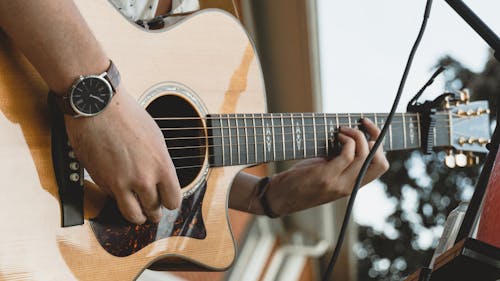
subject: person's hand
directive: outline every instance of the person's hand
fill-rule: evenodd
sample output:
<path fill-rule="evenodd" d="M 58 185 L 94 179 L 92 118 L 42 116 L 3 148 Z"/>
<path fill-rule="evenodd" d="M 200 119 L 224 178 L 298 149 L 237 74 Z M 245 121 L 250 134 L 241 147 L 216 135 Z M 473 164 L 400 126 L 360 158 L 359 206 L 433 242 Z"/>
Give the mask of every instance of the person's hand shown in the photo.
<path fill-rule="evenodd" d="M 123 216 L 132 223 L 141 224 L 145 222 L 147 217 L 154 222 L 159 222 L 161 215 L 161 204 L 169 209 L 177 209 L 181 203 L 181 192 L 175 169 L 165 144 L 163 135 L 154 121 L 138 103 L 121 88 L 120 91 L 102 113 L 94 117 L 76 118 L 66 116 L 65 120 L 68 136 L 77 156 L 98 186 L 116 199 L 119 208 Z"/>
<path fill-rule="evenodd" d="M 299 162 L 290 169 L 274 176 L 269 184 L 266 194 L 270 207 L 275 214 L 282 215 L 305 209 L 332 201 L 350 195 L 356 178 L 369 152 L 380 132 L 378 128 L 368 119 L 363 119 L 362 123 L 373 140 L 367 140 L 363 132 L 359 130 L 346 127 L 341 127 L 338 137 L 343 146 L 341 153 L 332 159 L 318 158 L 304 160 Z M 363 185 L 374 180 L 388 170 L 390 166 L 380 146 L 363 180 Z"/>

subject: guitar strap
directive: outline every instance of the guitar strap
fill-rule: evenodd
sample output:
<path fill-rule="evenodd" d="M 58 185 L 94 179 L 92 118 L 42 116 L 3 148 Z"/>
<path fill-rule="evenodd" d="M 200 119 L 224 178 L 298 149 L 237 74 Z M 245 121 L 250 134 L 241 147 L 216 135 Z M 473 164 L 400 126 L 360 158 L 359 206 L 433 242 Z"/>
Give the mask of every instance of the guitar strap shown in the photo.
<path fill-rule="evenodd" d="M 69 142 L 66 131 L 63 114 L 57 105 L 55 93 L 49 91 L 48 98 L 48 105 L 51 116 L 51 146 L 53 167 L 57 183 L 62 215 L 61 222 L 62 226 L 66 227 L 84 224 L 83 213 L 83 168 L 76 158 L 73 150 Z"/>

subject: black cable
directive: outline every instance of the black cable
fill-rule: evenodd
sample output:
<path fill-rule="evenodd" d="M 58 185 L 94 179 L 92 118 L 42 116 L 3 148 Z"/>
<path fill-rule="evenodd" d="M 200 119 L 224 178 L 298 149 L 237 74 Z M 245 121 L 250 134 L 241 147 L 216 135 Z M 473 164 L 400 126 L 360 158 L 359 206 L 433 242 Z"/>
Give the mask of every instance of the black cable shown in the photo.
<path fill-rule="evenodd" d="M 330 260 L 326 271 L 322 278 L 323 281 L 328 281 L 333 271 L 334 266 L 339 255 L 340 251 L 345 235 L 356 196 L 365 174 L 378 148 L 382 142 L 392 121 L 394 115 L 400 100 L 413 59 L 426 27 L 432 4 L 432 0 L 427 0 L 423 19 L 419 33 L 415 42 L 412 48 L 403 73 L 396 96 L 389 114 L 386 120 L 386 122 L 380 134 L 365 161 L 358 175 L 350 198 L 348 204 L 338 239 L 334 252 Z"/>
<path fill-rule="evenodd" d="M 447 69 L 443 66 L 440 66 L 433 74 L 429 80 L 426 83 L 409 102 L 408 105 L 409 106 L 417 105 L 417 102 L 420 97 L 429 86 L 432 85 L 436 77 L 444 71 Z M 407 106 L 407 112 L 409 108 Z"/>

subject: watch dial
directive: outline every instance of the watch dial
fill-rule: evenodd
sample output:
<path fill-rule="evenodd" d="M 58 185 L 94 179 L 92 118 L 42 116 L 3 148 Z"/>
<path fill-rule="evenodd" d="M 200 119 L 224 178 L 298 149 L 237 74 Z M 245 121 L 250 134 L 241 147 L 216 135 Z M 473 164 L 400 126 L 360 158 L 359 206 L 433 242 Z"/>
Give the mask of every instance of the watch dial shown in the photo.
<path fill-rule="evenodd" d="M 96 114 L 100 112 L 106 107 L 110 100 L 112 93 L 111 89 L 108 83 L 104 79 L 97 77 L 87 77 L 77 83 L 74 88 L 71 97 L 71 101 L 75 108 L 79 111 L 84 114 L 92 115 Z"/>

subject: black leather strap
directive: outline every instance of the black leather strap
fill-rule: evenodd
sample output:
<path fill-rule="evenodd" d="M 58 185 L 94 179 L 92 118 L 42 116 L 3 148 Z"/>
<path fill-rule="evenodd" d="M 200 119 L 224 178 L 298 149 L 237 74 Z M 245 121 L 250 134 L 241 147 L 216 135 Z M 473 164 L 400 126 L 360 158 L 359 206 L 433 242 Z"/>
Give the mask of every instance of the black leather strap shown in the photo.
<path fill-rule="evenodd" d="M 261 179 L 257 182 L 258 199 L 259 197 L 260 201 L 260 202 L 263 212 L 264 210 L 264 214 L 270 218 L 276 218 L 280 216 L 274 212 L 271 208 L 268 200 L 266 195 L 271 179 L 270 177 L 265 177 Z"/>
<path fill-rule="evenodd" d="M 58 107 L 61 111 L 63 113 L 67 115 L 76 116 L 79 114 L 71 107 L 70 98 L 71 90 L 66 93 L 67 94 L 62 95 L 58 95 L 52 91 L 49 93 L 54 94 L 56 103 L 57 103 Z M 117 93 L 116 90 L 120 84 L 121 78 L 120 74 L 115 64 L 110 59 L 110 64 L 108 68 L 105 72 L 104 78 L 109 82 L 115 95 Z"/>
<path fill-rule="evenodd" d="M 69 144 L 62 112 L 57 108 L 55 95 L 51 92 L 48 96 L 48 104 L 51 115 L 51 142 L 52 162 L 59 193 L 59 197 L 61 209 L 61 225 L 65 227 L 77 225 L 81 225 L 84 223 L 83 204 L 83 168 L 75 157 L 73 149 Z"/>

